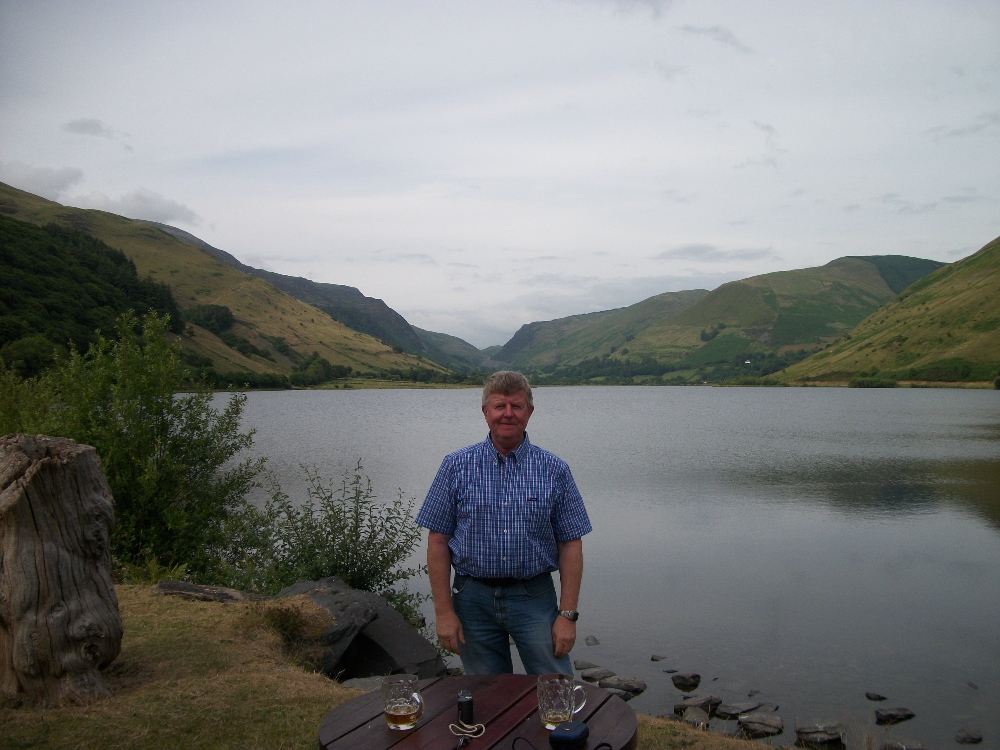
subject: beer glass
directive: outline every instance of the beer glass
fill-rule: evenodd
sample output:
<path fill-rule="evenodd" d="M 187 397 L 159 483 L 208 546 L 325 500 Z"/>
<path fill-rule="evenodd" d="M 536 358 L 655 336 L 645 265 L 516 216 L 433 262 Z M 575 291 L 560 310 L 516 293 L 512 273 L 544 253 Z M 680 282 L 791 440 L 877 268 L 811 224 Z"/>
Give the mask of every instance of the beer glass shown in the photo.
<path fill-rule="evenodd" d="M 573 715 L 582 709 L 586 702 L 586 694 L 582 685 L 576 683 L 572 676 L 559 674 L 550 674 L 539 677 L 537 683 L 537 693 L 539 713 L 542 722 L 546 729 L 552 730 L 560 723 L 571 720 Z"/>
<path fill-rule="evenodd" d="M 386 676 L 381 680 L 381 685 L 385 716 L 389 728 L 395 730 L 408 730 L 414 728 L 422 714 L 424 705 L 418 686 L 418 678 L 414 675 L 404 674 Z"/>

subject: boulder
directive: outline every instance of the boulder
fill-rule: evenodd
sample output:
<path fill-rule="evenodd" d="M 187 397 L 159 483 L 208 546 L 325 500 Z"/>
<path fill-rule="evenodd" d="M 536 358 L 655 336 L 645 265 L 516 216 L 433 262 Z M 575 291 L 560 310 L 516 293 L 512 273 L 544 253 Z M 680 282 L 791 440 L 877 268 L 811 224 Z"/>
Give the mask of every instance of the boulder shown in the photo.
<path fill-rule="evenodd" d="M 715 711 L 715 715 L 720 718 L 729 720 L 736 719 L 742 714 L 750 713 L 761 706 L 761 702 L 745 702 L 733 704 L 722 704 L 716 707 Z"/>
<path fill-rule="evenodd" d="M 815 745 L 837 743 L 842 744 L 844 731 L 842 724 L 833 722 L 826 722 L 810 725 L 806 725 L 796 728 L 796 737 L 799 742 Z"/>
<path fill-rule="evenodd" d="M 325 674 L 342 679 L 401 673 L 408 673 L 427 678 L 446 675 L 447 668 L 434 646 L 411 626 L 381 597 L 373 593 L 355 590 L 333 576 L 316 581 L 300 581 L 278 593 L 275 599 L 306 594 L 316 604 L 331 612 L 338 620 L 322 636 L 321 641 L 327 649 L 318 666 Z"/>
<path fill-rule="evenodd" d="M 678 670 L 676 669 L 664 669 L 663 672 L 669 674 L 673 674 L 678 672 Z"/>
<path fill-rule="evenodd" d="M 701 677 L 698 673 L 682 673 L 671 676 L 671 681 L 677 689 L 686 692 L 694 691 L 700 685 Z"/>
<path fill-rule="evenodd" d="M 868 691 L 864 694 L 866 698 L 871 701 L 883 701 L 887 699 L 886 696 L 880 694 L 875 692 Z"/>
<path fill-rule="evenodd" d="M 615 675 L 598 681 L 598 686 L 604 689 L 614 689 L 627 691 L 637 695 L 646 690 L 647 686 L 645 682 L 636 678 Z"/>
<path fill-rule="evenodd" d="M 681 717 L 683 721 L 697 728 L 708 728 L 710 720 L 710 715 L 698 707 L 690 707 L 684 711 Z"/>
<path fill-rule="evenodd" d="M 615 673 L 611 670 L 601 667 L 594 667 L 580 671 L 580 677 L 584 680 L 590 682 L 597 682 L 609 678 L 614 677 Z"/>
<path fill-rule="evenodd" d="M 678 715 L 683 715 L 690 708 L 698 708 L 704 711 L 711 716 L 722 702 L 720 696 L 709 695 L 704 696 L 691 696 L 687 697 L 680 703 L 674 704 L 674 713 Z"/>
<path fill-rule="evenodd" d="M 594 646 L 601 645 L 599 641 L 595 636 L 591 635 L 585 638 L 585 644 L 588 646 Z"/>
<path fill-rule="evenodd" d="M 911 719 L 916 715 L 909 708 L 897 707 L 899 708 L 881 709 L 875 710 L 876 724 L 881 725 L 890 725 Z"/>
<path fill-rule="evenodd" d="M 574 660 L 574 668 L 579 671 L 596 668 L 600 666 L 585 660 Z"/>
<path fill-rule="evenodd" d="M 972 728 L 963 728 L 958 731 L 955 738 L 956 742 L 963 744 L 977 744 L 983 742 L 983 736 L 981 732 Z"/>
<path fill-rule="evenodd" d="M 769 703 L 761 703 L 756 710 L 757 713 L 773 713 L 778 711 L 779 707 L 777 704 Z"/>
<path fill-rule="evenodd" d="M 742 714 L 738 720 L 739 725 L 744 734 L 750 737 L 758 737 L 773 736 L 779 734 L 783 731 L 783 723 L 780 717 L 771 714 L 759 713 Z"/>
<path fill-rule="evenodd" d="M 651 655 L 651 661 L 656 662 L 664 660 L 668 657 L 664 656 L 666 655 L 655 654 Z"/>
<path fill-rule="evenodd" d="M 883 744 L 881 750 L 929 750 L 926 746 L 919 742 L 896 739 L 887 742 Z"/>

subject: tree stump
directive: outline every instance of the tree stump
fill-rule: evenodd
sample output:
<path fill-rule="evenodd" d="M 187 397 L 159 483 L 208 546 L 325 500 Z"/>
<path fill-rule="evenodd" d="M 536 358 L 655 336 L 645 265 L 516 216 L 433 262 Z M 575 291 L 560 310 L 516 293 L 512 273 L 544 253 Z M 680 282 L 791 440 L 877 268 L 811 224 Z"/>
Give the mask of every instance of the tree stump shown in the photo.
<path fill-rule="evenodd" d="M 113 500 L 95 449 L 66 439 L 17 434 L 0 437 L 0 700 L 52 706 L 68 703 L 84 704 L 107 694 L 99 670 L 111 663 L 120 652 L 122 629 L 116 594 L 110 576 L 109 538 L 114 526 Z"/>

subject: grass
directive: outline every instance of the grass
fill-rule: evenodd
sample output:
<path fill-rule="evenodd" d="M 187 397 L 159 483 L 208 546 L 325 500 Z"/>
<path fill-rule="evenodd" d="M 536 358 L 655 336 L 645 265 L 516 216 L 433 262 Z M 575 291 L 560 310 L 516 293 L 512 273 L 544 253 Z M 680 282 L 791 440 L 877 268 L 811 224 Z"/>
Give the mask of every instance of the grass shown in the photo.
<path fill-rule="evenodd" d="M 159 594 L 154 587 L 131 585 L 117 588 L 125 631 L 121 655 L 104 673 L 112 697 L 89 706 L 52 709 L 0 708 L 0 749 L 44 748 L 120 750 L 194 748 L 214 749 L 229 748 L 254 749 L 315 748 L 320 721 L 332 708 L 360 695 L 360 691 L 344 687 L 304 667 L 314 655 L 298 643 L 325 627 L 330 616 L 303 597 L 301 601 L 227 604 L 191 601 Z M 738 750 L 749 746 L 744 742 L 697 730 L 665 719 L 639 715 L 639 747 L 648 750 Z"/>

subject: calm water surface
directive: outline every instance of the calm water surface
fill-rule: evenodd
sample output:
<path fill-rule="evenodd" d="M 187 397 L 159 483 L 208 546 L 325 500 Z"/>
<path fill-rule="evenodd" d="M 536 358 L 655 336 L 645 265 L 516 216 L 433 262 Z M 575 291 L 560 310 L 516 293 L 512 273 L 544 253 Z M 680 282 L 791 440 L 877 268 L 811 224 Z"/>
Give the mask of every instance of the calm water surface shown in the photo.
<path fill-rule="evenodd" d="M 773 744 L 792 744 L 796 725 L 831 719 L 847 722 L 852 746 L 870 729 L 881 742 L 887 730 L 873 728 L 875 707 L 908 706 L 918 717 L 887 732 L 892 739 L 917 740 L 932 748 L 953 746 L 957 729 L 973 725 L 986 736 L 982 747 L 1000 748 L 1000 393 L 994 391 L 591 387 L 538 388 L 529 432 L 532 441 L 569 461 L 596 530 L 584 539 L 585 569 L 578 643 L 572 655 L 645 680 L 650 688 L 631 704 L 640 712 L 666 714 L 683 695 L 673 688 L 665 668 L 701 673 L 702 689 L 731 702 L 747 701 L 750 690 L 760 690 L 755 699 L 779 704 L 786 731 Z M 379 496 L 391 498 L 398 488 L 421 501 L 444 454 L 486 437 L 476 390 L 252 392 L 247 405 L 246 422 L 257 430 L 254 452 L 264 456 L 293 498 L 305 485 L 300 463 L 335 477 L 361 458 Z M 868 689 L 887 695 L 888 702 L 874 705 L 863 697 Z M 584 646 L 587 634 L 599 638 L 600 646 Z M 734 723 L 716 721 L 716 729 L 731 729 Z M 650 662 L 652 653 L 667 655 L 663 662 Z"/>

